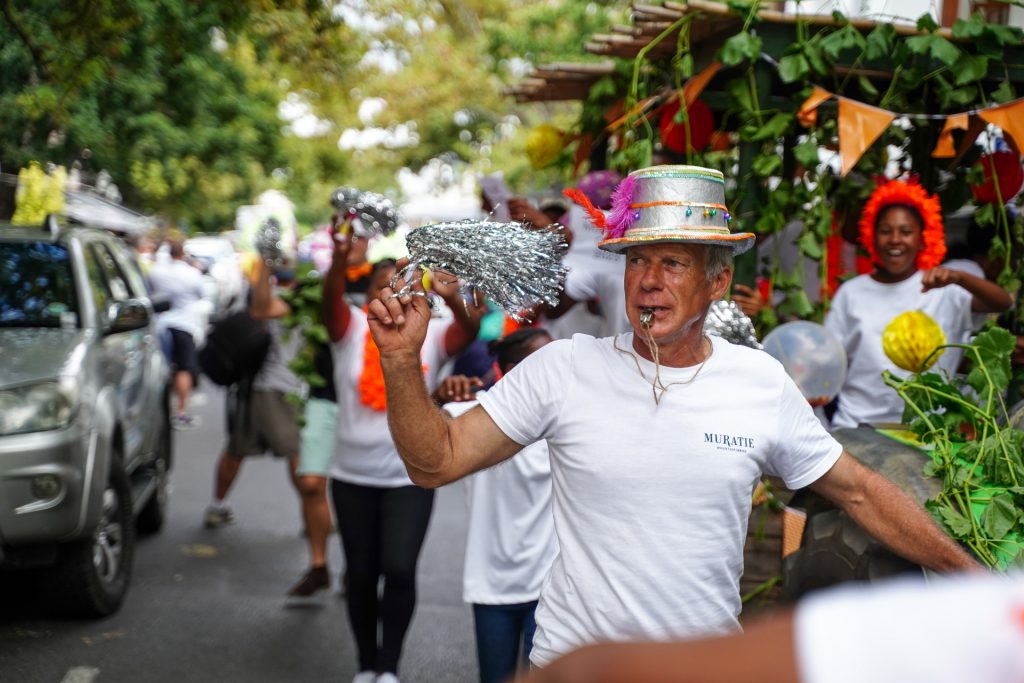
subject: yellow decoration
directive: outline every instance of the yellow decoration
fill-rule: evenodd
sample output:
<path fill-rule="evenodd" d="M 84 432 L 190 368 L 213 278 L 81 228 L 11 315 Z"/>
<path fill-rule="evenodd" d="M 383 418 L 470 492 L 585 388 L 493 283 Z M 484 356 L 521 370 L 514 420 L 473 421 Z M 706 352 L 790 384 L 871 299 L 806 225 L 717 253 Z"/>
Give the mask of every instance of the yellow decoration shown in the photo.
<path fill-rule="evenodd" d="M 62 165 L 54 169 L 52 175 L 48 175 L 37 161 L 31 161 L 28 165 L 20 170 L 18 176 L 18 184 L 15 197 L 16 207 L 11 223 L 25 225 L 41 223 L 50 214 L 62 214 L 64 207 L 64 189 L 67 182 L 67 171 Z"/>
<path fill-rule="evenodd" d="M 546 124 L 540 124 L 532 129 L 529 133 L 526 142 L 526 152 L 533 168 L 538 169 L 544 168 L 553 162 L 565 147 L 563 133 L 552 125 Z"/>
<path fill-rule="evenodd" d="M 908 311 L 897 316 L 886 326 L 882 338 L 883 351 L 890 360 L 901 369 L 916 373 L 923 372 L 930 368 L 942 354 L 944 350 L 938 348 L 946 344 L 944 332 L 935 320 L 922 311 Z"/>
<path fill-rule="evenodd" d="M 248 282 L 254 285 L 258 274 L 258 266 L 261 260 L 259 255 L 254 252 L 242 252 L 240 255 L 240 267 L 243 275 Z"/>

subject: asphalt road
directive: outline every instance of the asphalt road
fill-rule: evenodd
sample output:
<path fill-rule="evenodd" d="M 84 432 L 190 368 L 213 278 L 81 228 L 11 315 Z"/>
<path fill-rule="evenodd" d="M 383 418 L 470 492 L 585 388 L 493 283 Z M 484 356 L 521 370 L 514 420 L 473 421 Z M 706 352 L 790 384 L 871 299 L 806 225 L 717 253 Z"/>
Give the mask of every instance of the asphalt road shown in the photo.
<path fill-rule="evenodd" d="M 335 587 L 305 602 L 288 601 L 284 594 L 305 570 L 307 559 L 296 496 L 288 480 L 284 463 L 267 457 L 248 460 L 229 498 L 237 517 L 235 525 L 212 531 L 202 527 L 203 510 L 210 499 L 216 456 L 223 443 L 222 399 L 216 388 L 207 388 L 205 405 L 195 408 L 203 422 L 193 431 L 177 432 L 169 519 L 162 533 L 138 541 L 131 588 L 120 613 L 100 621 L 57 620 L 38 609 L 32 594 L 9 589 L 0 592 L 0 683 L 195 683 L 324 682 L 348 682 L 356 672 L 354 647 L 336 580 L 343 564 L 336 534 L 330 541 L 330 561 Z M 420 565 L 418 608 L 407 638 L 400 673 L 403 683 L 452 683 L 476 681 L 477 673 L 470 609 L 461 601 L 461 568 L 465 538 L 464 490 L 459 484 L 439 491 Z"/>

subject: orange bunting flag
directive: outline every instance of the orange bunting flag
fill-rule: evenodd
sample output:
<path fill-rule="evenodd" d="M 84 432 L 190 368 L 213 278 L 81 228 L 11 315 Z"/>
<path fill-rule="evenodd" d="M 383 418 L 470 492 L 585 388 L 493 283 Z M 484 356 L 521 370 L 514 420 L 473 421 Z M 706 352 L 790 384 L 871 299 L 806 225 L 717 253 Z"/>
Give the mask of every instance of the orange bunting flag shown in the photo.
<path fill-rule="evenodd" d="M 688 109 L 693 104 L 720 69 L 722 65 L 720 62 L 712 62 L 711 64 L 695 75 L 688 79 L 682 88 L 682 97 Z"/>
<path fill-rule="evenodd" d="M 807 128 L 813 127 L 817 121 L 817 110 L 819 106 L 834 95 L 830 92 L 815 85 L 812 93 L 801 106 L 796 115 L 797 119 L 801 125 Z"/>
<path fill-rule="evenodd" d="M 968 151 L 972 148 L 977 137 L 986 129 L 988 124 L 978 116 L 968 113 L 969 119 L 968 127 L 965 133 L 962 137 L 958 148 L 948 167 L 951 171 L 959 163 Z"/>
<path fill-rule="evenodd" d="M 967 130 L 969 127 L 969 114 L 965 113 L 954 114 L 947 117 L 937 143 L 932 153 L 932 157 L 937 158 L 952 158 L 956 156 L 956 150 L 954 145 L 953 134 L 953 130 Z"/>
<path fill-rule="evenodd" d="M 1001 128 L 1011 144 L 1019 154 L 1024 150 L 1024 99 L 1020 99 L 1006 105 L 985 109 L 978 112 L 978 116 L 987 122 Z"/>
<path fill-rule="evenodd" d="M 896 117 L 895 113 L 841 97 L 839 97 L 839 111 L 838 115 L 839 131 L 839 141 L 841 165 L 840 176 L 846 176 L 865 152 L 877 139 Z"/>

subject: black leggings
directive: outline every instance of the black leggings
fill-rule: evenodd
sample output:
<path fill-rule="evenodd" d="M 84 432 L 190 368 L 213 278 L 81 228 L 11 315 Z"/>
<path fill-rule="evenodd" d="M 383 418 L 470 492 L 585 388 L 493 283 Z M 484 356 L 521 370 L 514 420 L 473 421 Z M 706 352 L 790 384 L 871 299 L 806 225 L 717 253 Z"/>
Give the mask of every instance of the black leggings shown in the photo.
<path fill-rule="evenodd" d="M 331 479 L 331 492 L 346 562 L 348 614 L 358 650 L 359 670 L 396 673 L 403 641 L 414 612 L 416 597 L 415 573 L 419 554 L 427 530 L 435 491 L 412 486 L 381 488 L 352 484 Z M 384 580 L 383 592 L 378 591 L 381 576 Z M 381 626 L 382 638 L 378 642 L 378 622 Z"/>

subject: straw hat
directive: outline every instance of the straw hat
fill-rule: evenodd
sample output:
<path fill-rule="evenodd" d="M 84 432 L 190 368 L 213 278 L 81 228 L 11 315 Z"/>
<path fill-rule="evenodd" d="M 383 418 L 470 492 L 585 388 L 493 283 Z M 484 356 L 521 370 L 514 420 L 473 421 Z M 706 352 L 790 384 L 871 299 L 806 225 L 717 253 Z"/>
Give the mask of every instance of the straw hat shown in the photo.
<path fill-rule="evenodd" d="M 725 205 L 724 176 L 720 171 L 696 166 L 665 165 L 645 168 L 632 172 L 619 185 L 613 194 L 611 211 L 607 216 L 591 204 L 581 192 L 569 189 L 564 193 L 586 209 L 594 225 L 604 231 L 604 240 L 597 245 L 604 250 L 619 254 L 632 245 L 671 242 L 729 246 L 737 255 L 753 247 L 755 236 L 751 233 L 732 233 L 730 227 L 732 217 Z"/>

